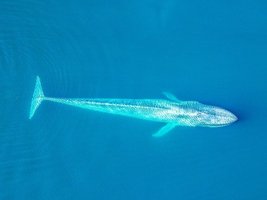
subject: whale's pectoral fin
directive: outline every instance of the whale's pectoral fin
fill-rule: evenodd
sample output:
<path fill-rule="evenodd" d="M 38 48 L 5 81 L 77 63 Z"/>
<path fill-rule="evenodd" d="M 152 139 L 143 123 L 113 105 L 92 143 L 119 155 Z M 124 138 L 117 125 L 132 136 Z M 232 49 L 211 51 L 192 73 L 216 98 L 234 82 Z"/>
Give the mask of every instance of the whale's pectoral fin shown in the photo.
<path fill-rule="evenodd" d="M 171 100 L 179 103 L 181 102 L 183 102 L 176 97 L 176 96 L 171 93 L 167 92 L 163 92 L 163 95 L 169 99 Z"/>
<path fill-rule="evenodd" d="M 167 124 L 160 129 L 159 131 L 154 134 L 153 133 L 153 137 L 159 137 L 163 136 L 169 132 L 170 131 L 178 125 L 174 123 L 169 123 Z"/>

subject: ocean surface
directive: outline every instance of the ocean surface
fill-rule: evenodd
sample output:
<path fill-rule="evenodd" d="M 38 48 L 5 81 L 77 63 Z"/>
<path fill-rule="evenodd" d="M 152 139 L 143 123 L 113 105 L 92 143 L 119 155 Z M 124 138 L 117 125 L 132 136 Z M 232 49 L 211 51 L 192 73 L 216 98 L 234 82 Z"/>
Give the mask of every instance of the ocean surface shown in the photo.
<path fill-rule="evenodd" d="M 240 200 L 267 200 L 267 20 L 267 2 L 263 0 L 206 1 L 156 0 L 88 0 L 42 0 L 0 0 L 0 200 L 66 200 L 70 199 L 111 200 Z M 164 124 L 94 112 L 51 102 L 43 102 L 32 119 L 28 119 L 31 100 L 37 74 L 41 79 L 45 95 L 52 97 L 71 98 L 149 98 L 164 99 L 163 91 L 173 92 L 181 100 L 195 100 L 208 104 L 219 106 L 229 110 L 238 116 L 239 121 L 230 126 L 219 128 L 201 128 L 177 127 L 164 137 L 156 138 L 151 136 Z"/>

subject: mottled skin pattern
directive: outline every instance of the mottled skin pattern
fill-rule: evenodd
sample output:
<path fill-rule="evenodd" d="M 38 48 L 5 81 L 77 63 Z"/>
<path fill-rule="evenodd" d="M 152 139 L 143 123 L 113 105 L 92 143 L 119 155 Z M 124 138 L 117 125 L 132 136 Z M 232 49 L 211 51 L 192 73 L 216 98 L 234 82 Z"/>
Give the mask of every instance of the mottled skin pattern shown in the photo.
<path fill-rule="evenodd" d="M 173 102 L 169 100 L 159 99 L 72 99 L 50 98 L 44 98 L 46 100 L 78 107 L 85 109 L 113 114 L 154 121 L 169 123 L 175 123 L 179 126 L 209 126 L 207 127 L 223 126 L 228 124 L 232 122 L 236 117 L 228 111 L 217 107 L 205 105 L 198 102 L 190 101 L 177 102 Z"/>

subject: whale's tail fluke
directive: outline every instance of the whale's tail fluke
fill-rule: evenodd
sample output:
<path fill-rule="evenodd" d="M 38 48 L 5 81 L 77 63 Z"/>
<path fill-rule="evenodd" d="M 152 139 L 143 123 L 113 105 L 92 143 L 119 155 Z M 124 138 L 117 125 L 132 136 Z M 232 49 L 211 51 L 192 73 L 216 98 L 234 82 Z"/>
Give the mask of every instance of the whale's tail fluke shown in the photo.
<path fill-rule="evenodd" d="M 41 103 L 45 98 L 42 88 L 41 83 L 39 76 L 37 76 L 34 90 L 32 99 L 31 104 L 29 116 L 29 119 L 31 119 L 34 115 L 35 112 L 40 105 Z"/>

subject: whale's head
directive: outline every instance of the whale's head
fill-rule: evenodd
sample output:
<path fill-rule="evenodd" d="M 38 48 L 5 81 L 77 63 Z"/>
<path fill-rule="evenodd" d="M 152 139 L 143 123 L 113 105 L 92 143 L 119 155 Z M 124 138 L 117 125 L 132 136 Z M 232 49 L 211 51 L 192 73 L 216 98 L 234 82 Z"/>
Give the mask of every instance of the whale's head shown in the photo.
<path fill-rule="evenodd" d="M 217 127 L 226 126 L 231 124 L 237 121 L 238 119 L 234 114 L 227 110 L 218 107 L 205 105 L 205 106 L 202 107 L 199 113 L 199 118 L 202 126 L 211 127 Z"/>

